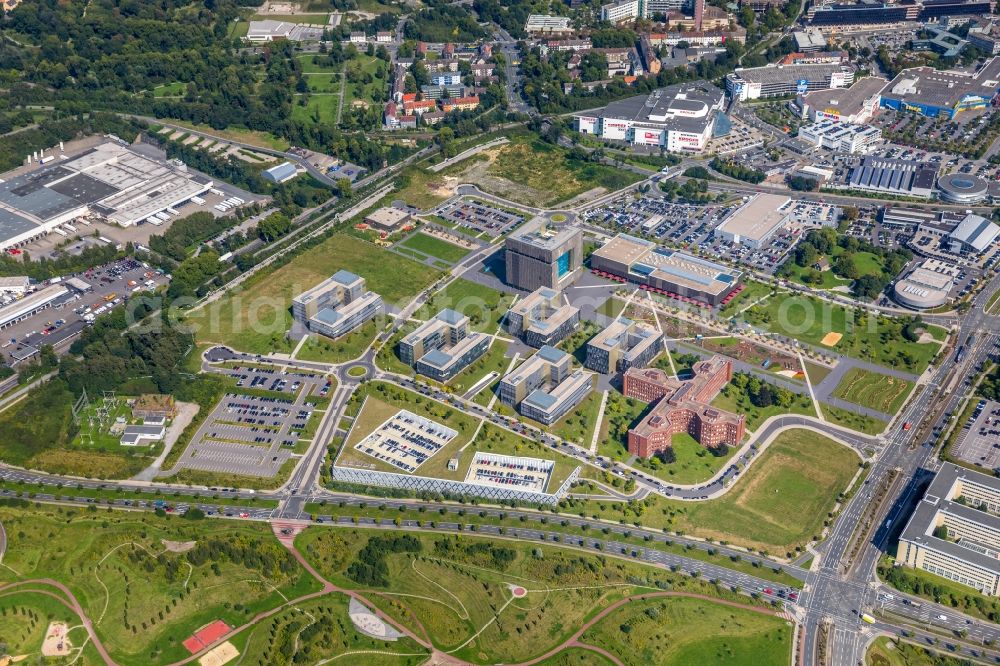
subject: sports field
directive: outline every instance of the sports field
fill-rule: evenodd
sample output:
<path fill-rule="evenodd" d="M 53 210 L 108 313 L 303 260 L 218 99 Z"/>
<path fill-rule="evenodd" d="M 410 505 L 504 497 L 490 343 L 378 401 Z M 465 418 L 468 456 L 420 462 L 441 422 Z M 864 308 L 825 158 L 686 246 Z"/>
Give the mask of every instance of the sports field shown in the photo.
<path fill-rule="evenodd" d="M 429 256 L 436 257 L 450 263 L 456 263 L 469 253 L 469 249 L 421 232 L 419 232 L 403 240 L 399 245 Z"/>
<path fill-rule="evenodd" d="M 381 294 L 387 305 L 406 302 L 440 275 L 439 271 L 348 235 L 337 234 L 294 257 L 290 262 L 273 271 L 265 270 L 251 278 L 241 288 L 228 292 L 220 299 L 188 315 L 185 320 L 195 329 L 198 341 L 223 343 L 241 351 L 260 353 L 292 351 L 293 343 L 284 336 L 291 323 L 290 303 L 294 296 L 314 286 L 344 267 L 366 279 L 368 289 Z"/>
<path fill-rule="evenodd" d="M 900 409 L 915 384 L 911 381 L 855 367 L 850 369 L 844 376 L 833 392 L 834 396 L 851 403 L 868 407 L 886 414 L 894 414 Z"/>

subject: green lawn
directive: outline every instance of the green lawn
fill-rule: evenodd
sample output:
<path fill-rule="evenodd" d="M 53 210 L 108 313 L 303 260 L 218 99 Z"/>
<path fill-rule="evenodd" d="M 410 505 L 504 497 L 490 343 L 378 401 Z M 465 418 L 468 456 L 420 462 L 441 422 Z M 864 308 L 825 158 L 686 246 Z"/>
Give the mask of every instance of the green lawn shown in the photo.
<path fill-rule="evenodd" d="M 855 367 L 846 373 L 833 392 L 833 396 L 854 404 L 865 406 L 883 413 L 893 415 L 900 409 L 914 387 L 914 382 Z"/>
<path fill-rule="evenodd" d="M 853 281 L 849 279 L 842 278 L 838 276 L 831 270 L 817 271 L 811 267 L 800 267 L 789 258 L 788 263 L 790 268 L 787 277 L 790 281 L 809 286 L 814 288 L 827 290 L 842 286 L 850 286 Z M 808 274 L 811 275 L 818 274 L 821 278 L 819 282 L 806 281 L 803 276 Z"/>
<path fill-rule="evenodd" d="M 720 316 L 730 316 L 734 315 L 748 305 L 755 302 L 771 293 L 773 288 L 770 285 L 753 280 L 746 280 L 744 283 L 744 289 L 728 303 L 720 309 Z"/>
<path fill-rule="evenodd" d="M 345 64 L 345 71 L 348 75 L 345 91 L 347 96 L 344 101 L 345 115 L 356 101 L 369 105 L 375 104 L 376 90 L 381 101 L 385 99 L 383 92 L 387 91 L 389 83 L 387 75 L 388 69 L 388 64 L 378 58 L 359 53 Z M 349 73 L 353 70 L 360 71 L 366 83 L 361 80 L 352 81 Z"/>
<path fill-rule="evenodd" d="M 879 434 L 885 429 L 887 422 L 870 416 L 857 414 L 857 413 L 835 407 L 825 403 L 820 404 L 822 413 L 827 420 L 831 422 L 866 434 L 873 435 Z"/>
<path fill-rule="evenodd" d="M 692 598 L 663 598 L 635 602 L 615 611 L 584 633 L 581 641 L 607 649 L 627 666 L 688 666 L 694 664 L 726 664 L 736 666 L 783 666 L 791 660 L 792 627 L 781 617 Z"/>
<path fill-rule="evenodd" d="M 609 297 L 596 309 L 597 313 L 612 318 L 616 318 L 621 313 L 625 306 L 625 301 L 615 297 Z"/>
<path fill-rule="evenodd" d="M 471 250 L 467 248 L 460 246 L 422 232 L 418 232 L 401 241 L 399 245 L 424 254 L 438 258 L 453 264 L 465 257 Z"/>
<path fill-rule="evenodd" d="M 344 268 L 366 278 L 367 288 L 380 294 L 387 304 L 405 304 L 417 293 L 438 278 L 439 271 L 345 234 L 337 234 L 300 254 L 276 270 L 266 270 L 254 276 L 238 289 L 227 292 L 225 296 L 202 309 L 184 317 L 194 329 L 199 342 L 215 342 L 229 345 L 238 350 L 256 353 L 291 352 L 294 344 L 284 336 L 291 324 L 290 304 L 294 296 L 310 288 Z"/>
<path fill-rule="evenodd" d="M 49 506 L 27 509 L 0 506 L 0 516 L 10 541 L 3 563 L 27 579 L 52 578 L 68 586 L 94 624 L 112 659 L 125 666 L 175 662 L 189 656 L 180 642 L 194 630 L 219 617 L 232 626 L 239 626 L 258 613 L 277 607 L 287 598 L 318 590 L 319 586 L 282 547 L 265 524 L 185 520 L 175 516 L 158 517 L 150 513 L 109 512 Z M 187 553 L 166 552 L 165 543 L 191 544 Z M 9 569 L 4 569 L 1 580 L 11 580 Z M 20 595 L 8 598 L 19 604 Z"/>
<path fill-rule="evenodd" d="M 367 322 L 352 332 L 335 340 L 316 334 L 310 334 L 296 356 L 297 360 L 314 361 L 328 363 L 342 363 L 360 357 L 375 338 L 379 330 L 379 317 Z"/>
<path fill-rule="evenodd" d="M 502 376 L 510 362 L 505 355 L 508 348 L 508 343 L 501 340 L 494 340 L 486 353 L 453 378 L 448 384 L 456 394 L 463 395 L 490 373 L 495 372 Z"/>
<path fill-rule="evenodd" d="M 758 407 L 751 402 L 748 393 L 730 382 L 712 402 L 713 406 L 746 416 L 746 429 L 750 431 L 754 430 L 770 417 L 788 413 L 815 416 L 815 411 L 808 393 L 793 393 L 793 404 L 788 407 L 782 407 L 775 404 L 767 407 Z"/>
<path fill-rule="evenodd" d="M 597 391 L 593 391 L 561 419 L 549 428 L 552 433 L 564 439 L 589 448 L 597 424 L 599 410 L 603 394 Z"/>
<path fill-rule="evenodd" d="M 157 86 L 152 90 L 154 97 L 170 97 L 183 96 L 186 92 L 187 88 L 187 84 L 182 82 L 172 82 L 174 83 L 164 84 Z"/>
<path fill-rule="evenodd" d="M 426 305 L 420 308 L 415 316 L 421 319 L 430 319 L 443 309 L 447 308 L 455 310 L 469 317 L 471 330 L 491 333 L 495 333 L 514 300 L 514 296 L 463 278 L 458 278 L 433 295 Z"/>
<path fill-rule="evenodd" d="M 749 322 L 778 334 L 787 336 L 815 346 L 917 374 L 924 370 L 939 350 L 939 343 L 913 343 L 902 338 L 902 322 L 896 318 L 872 317 L 862 310 L 854 310 L 802 295 L 785 295 L 769 299 L 762 304 L 751 308 L 744 313 Z M 823 346 L 822 339 L 830 332 L 842 334 L 841 340 L 831 346 Z"/>
<path fill-rule="evenodd" d="M 297 96 L 292 106 L 292 120 L 304 123 L 331 124 L 335 123 L 339 101 L 339 95 L 324 94 L 310 96 L 305 106 L 300 105 L 301 97 Z"/>

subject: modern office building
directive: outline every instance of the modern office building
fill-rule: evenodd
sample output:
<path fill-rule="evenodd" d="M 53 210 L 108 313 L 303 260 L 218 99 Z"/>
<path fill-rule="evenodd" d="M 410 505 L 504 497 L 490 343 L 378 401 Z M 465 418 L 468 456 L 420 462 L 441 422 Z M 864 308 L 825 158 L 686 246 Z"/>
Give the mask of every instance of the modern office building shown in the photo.
<path fill-rule="evenodd" d="M 987 596 L 1000 596 L 1000 486 L 1000 478 L 969 470 L 950 463 L 944 463 L 915 509 L 900 536 L 896 562 L 901 565 L 923 570 L 972 588 Z"/>
<path fill-rule="evenodd" d="M 732 377 L 732 362 L 720 355 L 698 362 L 692 367 L 692 378 L 686 381 L 676 380 L 660 369 L 630 369 L 624 374 L 623 392 L 626 396 L 649 402 L 657 401 L 652 409 L 628 434 L 628 450 L 633 455 L 648 457 L 672 445 L 673 435 L 686 432 L 704 446 L 712 448 L 725 444 L 731 446 L 739 445 L 745 434 L 745 417 L 712 407 L 711 402 Z"/>
<path fill-rule="evenodd" d="M 477 332 L 469 333 L 469 318 L 451 309 L 443 309 L 432 319 L 426 322 L 402 339 L 399 344 L 399 355 L 401 360 L 408 365 L 413 366 L 416 372 L 441 382 L 447 382 L 469 365 L 483 355 L 489 348 L 492 339 L 489 334 Z"/>
<path fill-rule="evenodd" d="M 579 309 L 564 302 L 561 292 L 546 287 L 541 287 L 528 296 L 519 300 L 507 313 L 507 328 L 512 335 L 523 338 L 526 343 L 534 347 L 541 347 L 547 345 L 554 345 L 578 328 L 580 317 Z"/>
<path fill-rule="evenodd" d="M 517 406 L 522 415 L 545 424 L 554 423 L 585 398 L 593 386 L 594 374 L 580 369 L 573 370 L 571 355 L 551 346 L 544 346 L 533 356 L 501 380 L 498 390 L 501 401 L 511 406 Z"/>
<path fill-rule="evenodd" d="M 869 154 L 882 142 L 882 133 L 879 127 L 868 125 L 858 125 L 839 122 L 835 120 L 821 120 L 823 121 L 800 127 L 798 137 L 802 141 L 806 142 L 818 148 L 823 148 L 840 153 L 851 154 Z"/>
<path fill-rule="evenodd" d="M 378 315 L 383 309 L 384 305 L 381 296 L 366 289 L 366 284 L 364 279 L 346 270 L 340 270 L 330 278 L 294 298 L 292 304 L 293 318 L 312 332 L 332 338 L 341 337 Z"/>
<path fill-rule="evenodd" d="M 639 368 L 647 366 L 661 352 L 662 333 L 650 327 L 621 316 L 587 342 L 585 367 L 603 374 L 610 374 L 620 371 L 624 372 L 634 367 Z"/>
<path fill-rule="evenodd" d="M 923 162 L 876 157 L 866 157 L 856 166 L 852 168 L 848 181 L 847 188 L 856 190 L 895 194 L 907 196 L 928 198 L 932 195 L 936 174 L 936 169 Z"/>
<path fill-rule="evenodd" d="M 927 67 L 917 67 L 901 71 L 881 93 L 881 106 L 899 111 L 910 111 L 930 117 L 938 117 L 951 120 L 965 111 L 985 108 L 990 105 L 1000 88 L 1000 56 L 988 59 L 976 72 L 957 70 L 942 71 Z"/>
<path fill-rule="evenodd" d="M 898 280 L 893 288 L 893 299 L 903 306 L 917 310 L 924 310 L 940 306 L 947 302 L 949 294 L 953 287 L 955 279 L 960 271 L 956 265 L 936 259 L 927 258 L 903 278 Z"/>
<path fill-rule="evenodd" d="M 921 0 L 920 5 L 919 20 L 926 22 L 947 17 L 968 20 L 977 16 L 989 16 L 993 11 L 993 4 L 987 0 Z"/>
<path fill-rule="evenodd" d="M 742 101 L 761 98 L 797 94 L 801 95 L 813 91 L 834 88 L 844 88 L 850 86 L 854 79 L 854 71 L 849 65 L 821 63 L 817 64 L 773 65 L 750 68 L 739 68 L 726 76 L 726 92 L 732 98 Z"/>
<path fill-rule="evenodd" d="M 601 20 L 613 23 L 618 23 L 632 21 L 638 18 L 646 17 L 645 0 L 615 0 L 601 6 L 600 11 Z"/>
<path fill-rule="evenodd" d="M 713 233 L 724 241 L 736 244 L 742 244 L 755 249 L 762 247 L 768 243 L 778 231 L 787 227 L 791 216 L 788 210 L 791 200 L 788 196 L 763 193 L 757 193 L 722 222 Z"/>
<path fill-rule="evenodd" d="M 797 104 L 803 117 L 807 117 L 815 122 L 821 122 L 827 120 L 853 124 L 866 124 L 872 119 L 879 109 L 881 98 L 881 92 L 888 84 L 888 80 L 878 77 L 863 77 L 848 88 L 839 88 L 814 91 L 798 97 Z"/>
<path fill-rule="evenodd" d="M 594 135 L 606 140 L 619 141 L 632 145 L 661 146 L 672 152 L 701 152 L 713 135 L 718 115 L 722 112 L 725 96 L 721 89 L 705 81 L 694 81 L 660 88 L 648 94 L 632 97 L 611 103 L 596 115 L 581 115 L 576 117 L 576 127 L 579 132 Z"/>
<path fill-rule="evenodd" d="M 548 224 L 544 218 L 538 218 L 508 236 L 505 242 L 505 258 L 506 282 L 516 288 L 532 291 L 544 286 L 559 291 L 574 280 L 583 261 L 582 231 L 578 228 L 566 225 L 560 227 Z"/>
<path fill-rule="evenodd" d="M 591 268 L 599 274 L 611 276 L 641 285 L 651 290 L 711 305 L 717 305 L 737 287 L 742 276 L 740 271 L 682 252 L 662 247 L 652 242 L 626 234 L 619 234 L 591 255 Z"/>

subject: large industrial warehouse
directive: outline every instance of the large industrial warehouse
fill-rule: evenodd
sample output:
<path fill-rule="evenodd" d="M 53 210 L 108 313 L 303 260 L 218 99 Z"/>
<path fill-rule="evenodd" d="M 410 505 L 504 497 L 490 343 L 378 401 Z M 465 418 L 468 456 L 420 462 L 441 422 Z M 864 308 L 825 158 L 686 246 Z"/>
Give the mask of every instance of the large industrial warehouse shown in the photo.
<path fill-rule="evenodd" d="M 724 105 L 724 92 L 705 80 L 659 88 L 648 95 L 637 96 L 611 103 L 597 116 L 584 115 L 576 117 L 576 128 L 582 133 L 595 135 L 604 139 L 622 141 L 629 144 L 662 146 L 671 151 L 700 152 L 713 136 L 717 115 Z"/>
<path fill-rule="evenodd" d="M 61 159 L 0 183 L 0 250 L 25 244 L 50 233 L 58 227 L 84 215 L 95 214 L 123 227 L 132 226 L 185 202 L 211 189 L 213 182 L 201 175 L 188 172 L 182 163 L 162 162 L 141 155 L 114 141 L 108 140 L 72 157 Z"/>

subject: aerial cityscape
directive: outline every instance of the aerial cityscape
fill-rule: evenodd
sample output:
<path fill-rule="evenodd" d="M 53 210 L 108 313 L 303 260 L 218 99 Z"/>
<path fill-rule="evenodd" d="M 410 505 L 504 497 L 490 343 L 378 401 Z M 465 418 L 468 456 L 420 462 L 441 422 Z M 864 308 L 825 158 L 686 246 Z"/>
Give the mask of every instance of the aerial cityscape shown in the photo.
<path fill-rule="evenodd" d="M 1000 663 L 1000 10 L 985 0 L 173 0 L 3 0 L 0 4 L 0 666 L 360 665 L 369 666 L 958 666 Z"/>

